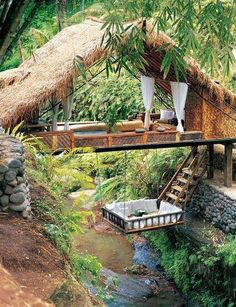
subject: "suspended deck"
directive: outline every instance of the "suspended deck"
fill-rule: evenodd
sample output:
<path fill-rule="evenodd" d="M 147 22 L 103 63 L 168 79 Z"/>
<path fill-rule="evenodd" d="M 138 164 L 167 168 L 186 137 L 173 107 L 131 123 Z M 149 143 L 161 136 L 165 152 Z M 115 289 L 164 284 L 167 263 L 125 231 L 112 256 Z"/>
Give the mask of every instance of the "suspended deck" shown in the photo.
<path fill-rule="evenodd" d="M 185 212 L 182 210 L 173 213 L 169 213 L 145 215 L 141 217 L 124 218 L 119 215 L 111 210 L 110 210 L 103 206 L 102 211 L 102 215 L 105 220 L 126 234 L 135 233 L 143 231 L 153 230 L 165 227 L 175 226 L 184 223 L 185 219 Z"/>
<path fill-rule="evenodd" d="M 185 222 L 185 207 L 187 203 L 191 198 L 198 184 L 207 171 L 208 178 L 213 178 L 213 144 L 223 142 L 226 148 L 225 155 L 225 185 L 232 185 L 232 159 L 230 159 L 229 148 L 232 150 L 232 145 L 236 140 L 234 139 L 226 139 L 222 140 L 211 140 L 210 142 L 205 140 L 197 140 L 195 146 L 188 141 L 182 142 L 185 146 L 192 145 L 192 150 L 176 171 L 159 196 L 158 200 L 161 204 L 158 210 L 155 200 L 145 200 L 145 199 L 126 202 L 109 204 L 102 208 L 102 215 L 105 220 L 126 234 L 149 230 L 153 230 L 165 227 L 176 226 Z M 171 147 L 177 147 L 181 146 L 181 142 L 173 142 Z M 198 150 L 198 145 L 207 145 L 204 149 Z M 165 147 L 166 144 L 155 144 L 155 147 Z M 138 216 L 137 211 L 143 211 L 143 216 Z M 142 146 L 132 146 L 132 149 L 138 149 Z M 107 151 L 113 151 L 113 148 L 107 148 Z M 96 149 L 99 152 L 104 150 Z M 149 147 L 149 145 L 145 145 L 144 147 Z"/>

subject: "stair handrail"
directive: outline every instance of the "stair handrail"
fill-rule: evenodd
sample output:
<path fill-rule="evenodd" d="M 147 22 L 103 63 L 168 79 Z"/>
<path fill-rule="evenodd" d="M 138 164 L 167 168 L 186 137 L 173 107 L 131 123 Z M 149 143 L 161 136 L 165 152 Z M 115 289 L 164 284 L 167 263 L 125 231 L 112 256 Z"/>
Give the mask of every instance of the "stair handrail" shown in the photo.
<path fill-rule="evenodd" d="M 182 188 L 182 190 L 177 197 L 178 198 L 174 201 L 174 205 L 177 205 L 180 199 L 183 195 L 185 191 L 188 187 L 190 183 L 195 175 L 197 170 L 198 170 L 202 163 L 206 155 L 207 151 L 208 150 L 204 150 L 204 151 L 200 159 L 193 170 L 192 173 L 185 184 Z"/>
<path fill-rule="evenodd" d="M 165 187 L 161 193 L 158 198 L 159 201 L 161 201 L 166 193 L 170 188 L 171 187 L 173 182 L 176 178 L 180 172 L 181 172 L 185 165 L 188 161 L 192 155 L 193 150 L 191 150 L 187 157 L 185 159 L 181 164 L 180 166 L 172 177 L 171 179 Z"/>

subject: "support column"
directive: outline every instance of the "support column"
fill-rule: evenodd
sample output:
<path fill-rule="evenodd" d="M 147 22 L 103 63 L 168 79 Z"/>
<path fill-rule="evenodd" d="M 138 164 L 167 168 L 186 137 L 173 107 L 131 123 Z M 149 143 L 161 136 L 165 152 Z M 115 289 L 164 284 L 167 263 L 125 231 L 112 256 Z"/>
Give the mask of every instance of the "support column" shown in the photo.
<path fill-rule="evenodd" d="M 59 103 L 55 100 L 56 101 L 52 101 L 53 106 L 52 111 L 53 111 L 52 124 L 52 131 L 57 131 L 57 120 L 59 108 Z"/>
<path fill-rule="evenodd" d="M 67 99 L 64 103 L 63 108 L 64 112 L 65 120 L 64 130 L 70 130 L 69 121 L 71 117 L 72 114 L 73 102 L 74 97 L 73 92 L 73 87 L 70 87 L 68 91 L 68 95 Z"/>
<path fill-rule="evenodd" d="M 209 158 L 208 162 L 207 173 L 207 178 L 209 179 L 213 179 L 214 177 L 214 144 L 209 144 L 208 147 L 208 160 Z"/>
<path fill-rule="evenodd" d="M 227 187 L 232 187 L 233 168 L 232 157 L 232 153 L 233 145 L 231 144 L 227 144 L 225 145 L 224 162 L 224 185 Z"/>

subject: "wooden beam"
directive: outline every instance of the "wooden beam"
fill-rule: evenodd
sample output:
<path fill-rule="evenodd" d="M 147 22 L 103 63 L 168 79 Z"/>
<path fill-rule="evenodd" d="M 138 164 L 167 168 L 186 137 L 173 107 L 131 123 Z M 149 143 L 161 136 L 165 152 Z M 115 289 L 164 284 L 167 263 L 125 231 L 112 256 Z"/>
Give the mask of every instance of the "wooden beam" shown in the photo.
<path fill-rule="evenodd" d="M 208 157 L 209 161 L 208 159 L 207 174 L 207 178 L 209 179 L 213 179 L 214 177 L 214 144 L 209 144 L 208 147 Z"/>
<path fill-rule="evenodd" d="M 236 143 L 236 138 L 223 138 L 219 139 L 206 139 L 182 141 L 177 142 L 175 141 L 168 141 L 156 143 L 140 144 L 130 145 L 126 145 L 107 147 L 97 148 L 93 151 L 100 153 L 98 152 L 110 152 L 119 151 L 134 150 L 151 149 L 172 148 L 185 147 L 198 146 L 202 146 L 212 144 L 220 144 L 224 145 Z"/>
<path fill-rule="evenodd" d="M 233 145 L 231 144 L 226 144 L 225 146 L 224 163 L 224 185 L 227 187 L 232 187 L 233 168 L 232 156 L 232 153 Z"/>

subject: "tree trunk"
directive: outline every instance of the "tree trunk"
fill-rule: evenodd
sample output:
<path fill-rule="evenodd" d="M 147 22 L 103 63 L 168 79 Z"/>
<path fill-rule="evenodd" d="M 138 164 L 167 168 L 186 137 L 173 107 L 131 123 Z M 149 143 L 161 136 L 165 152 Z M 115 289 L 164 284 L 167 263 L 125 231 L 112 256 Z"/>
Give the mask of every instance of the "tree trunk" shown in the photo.
<path fill-rule="evenodd" d="M 19 39 L 18 42 L 18 48 L 21 61 L 21 64 L 24 60 L 24 55 L 22 43 L 21 39 Z"/>
<path fill-rule="evenodd" d="M 15 37 L 9 37 L 11 38 L 9 42 L 7 47 L 2 50 L 0 48 L 0 64 L 2 64 L 7 56 L 8 56 L 12 49 L 17 43 L 20 37 L 32 19 L 36 12 L 38 6 L 37 1 L 34 5 L 34 6 L 29 14 L 22 25 L 19 29 L 14 36 Z M 1 55 L 1 51 L 3 52 L 2 57 Z"/>
<path fill-rule="evenodd" d="M 4 16 L 1 16 L 1 21 L 2 23 L 0 29 L 0 65 L 2 64 L 6 53 L 11 42 L 15 35 L 20 24 L 20 21 L 26 8 L 29 4 L 31 0 L 13 0 L 8 8 L 7 12 L 4 12 Z"/>
<path fill-rule="evenodd" d="M 83 12 L 85 8 L 85 1 L 83 0 L 81 2 L 81 11 Z"/>
<path fill-rule="evenodd" d="M 67 27 L 67 0 L 56 0 L 57 12 L 57 14 L 58 28 L 60 32 L 66 25 Z"/>

